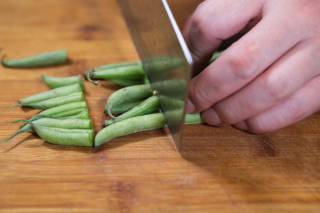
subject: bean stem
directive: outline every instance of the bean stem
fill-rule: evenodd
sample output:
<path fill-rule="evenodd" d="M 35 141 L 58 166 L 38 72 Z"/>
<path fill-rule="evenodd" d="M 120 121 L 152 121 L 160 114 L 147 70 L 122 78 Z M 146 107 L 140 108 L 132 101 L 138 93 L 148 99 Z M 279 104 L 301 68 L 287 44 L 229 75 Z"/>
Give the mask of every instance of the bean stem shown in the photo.
<path fill-rule="evenodd" d="M 87 80 L 92 83 L 96 86 L 98 86 L 100 81 L 98 80 L 99 81 L 94 81 L 90 78 L 90 74 L 92 73 L 87 73 Z"/>

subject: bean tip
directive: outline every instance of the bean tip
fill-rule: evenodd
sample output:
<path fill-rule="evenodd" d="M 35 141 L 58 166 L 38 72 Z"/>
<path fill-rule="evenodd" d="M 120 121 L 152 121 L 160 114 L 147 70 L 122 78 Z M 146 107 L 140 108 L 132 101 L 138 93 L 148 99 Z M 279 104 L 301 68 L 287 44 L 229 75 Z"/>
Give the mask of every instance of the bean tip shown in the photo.
<path fill-rule="evenodd" d="M 15 104 L 11 106 L 8 110 L 8 113 L 13 107 L 18 106 L 22 106 L 22 104 Z"/>
<path fill-rule="evenodd" d="M 98 86 L 100 81 L 98 80 L 99 81 L 94 81 L 90 78 L 93 77 L 93 72 L 89 72 L 88 74 L 87 72 L 87 77 L 88 81 L 92 83 L 96 86 Z M 91 77 L 89 76 L 92 75 Z"/>

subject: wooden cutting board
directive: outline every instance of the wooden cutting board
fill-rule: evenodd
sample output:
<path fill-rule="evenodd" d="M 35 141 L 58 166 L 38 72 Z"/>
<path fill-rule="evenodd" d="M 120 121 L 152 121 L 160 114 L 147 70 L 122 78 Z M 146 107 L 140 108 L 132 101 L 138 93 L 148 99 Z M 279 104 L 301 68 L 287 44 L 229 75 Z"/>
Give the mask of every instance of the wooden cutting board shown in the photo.
<path fill-rule="evenodd" d="M 318 212 L 320 208 L 320 168 L 319 164 L 320 140 L 320 112 L 302 121 L 273 133 L 256 135 L 243 132 L 230 127 L 217 128 L 204 125 L 185 126 L 183 150 L 179 153 L 175 148 L 167 129 L 138 133 L 115 139 L 99 148 L 84 148 L 60 146 L 47 143 L 35 135 L 26 133 L 19 135 L 9 142 L 0 145 L 0 212 L 290 212 Z M 4 47 L 2 54 L 9 58 L 18 58 L 46 51 L 67 48 L 69 60 L 66 65 L 29 69 L 11 69 L 0 67 L 0 141 L 18 131 L 19 124 L 10 125 L 12 121 L 19 118 L 29 118 L 40 111 L 16 107 L 7 113 L 7 109 L 19 99 L 49 89 L 41 80 L 40 74 L 55 76 L 69 76 L 83 73 L 87 69 L 100 65 L 125 61 L 139 60 L 115 0 L 0 0 L 0 46 Z M 85 94 L 96 133 L 100 130 L 102 121 L 108 117 L 103 114 L 104 105 L 109 95 L 120 87 L 108 82 L 102 82 L 98 88 L 86 81 L 87 90 Z M 200 1 L 170 0 L 170 4 L 181 28 L 187 16 Z"/>

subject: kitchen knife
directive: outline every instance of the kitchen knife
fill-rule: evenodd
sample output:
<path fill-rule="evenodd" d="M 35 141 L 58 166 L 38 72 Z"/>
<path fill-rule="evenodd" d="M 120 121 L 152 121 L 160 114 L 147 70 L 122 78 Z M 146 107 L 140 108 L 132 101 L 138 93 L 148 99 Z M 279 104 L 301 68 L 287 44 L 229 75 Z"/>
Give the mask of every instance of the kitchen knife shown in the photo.
<path fill-rule="evenodd" d="M 185 115 L 185 104 L 187 97 L 188 85 L 190 78 L 191 67 L 193 62 L 190 53 L 174 18 L 168 5 L 166 0 L 118 0 L 118 3 L 125 20 L 133 41 L 142 62 L 144 69 L 151 84 L 152 89 L 156 92 L 159 98 L 161 109 L 171 134 L 178 150 L 181 148 Z"/>

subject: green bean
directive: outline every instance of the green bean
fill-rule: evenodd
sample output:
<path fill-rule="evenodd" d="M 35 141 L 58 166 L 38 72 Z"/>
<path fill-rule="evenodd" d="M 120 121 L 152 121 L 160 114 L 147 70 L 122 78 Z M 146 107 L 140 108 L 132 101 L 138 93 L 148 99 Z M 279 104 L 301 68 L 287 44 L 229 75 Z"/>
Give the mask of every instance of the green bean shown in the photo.
<path fill-rule="evenodd" d="M 135 115 L 138 116 L 152 114 L 156 113 L 160 113 L 161 111 L 159 107 L 152 107 L 154 108 L 150 108 L 145 111 L 139 115 Z M 113 118 L 113 119 L 106 120 L 102 123 L 103 127 L 105 127 L 114 123 L 118 122 L 122 120 L 123 120 L 125 119 L 121 119 L 117 120 L 118 116 L 117 118 Z"/>
<path fill-rule="evenodd" d="M 77 108 L 79 109 L 74 109 L 66 111 L 52 115 L 56 118 L 61 118 L 73 116 L 79 116 L 83 117 L 83 119 L 85 118 L 89 119 L 89 113 L 88 109 L 82 108 Z M 41 116 L 41 114 L 37 114 L 39 115 L 35 115 L 34 117 Z M 79 118 L 80 120 L 80 117 L 76 117 Z"/>
<path fill-rule="evenodd" d="M 97 71 L 92 72 L 89 74 L 91 79 L 95 78 L 102 79 L 107 79 L 105 80 L 112 79 L 116 79 L 135 80 L 139 80 L 144 78 L 145 76 L 142 66 L 138 66 L 136 65 L 134 66 L 129 66 L 121 67 L 110 69 L 103 70 Z"/>
<path fill-rule="evenodd" d="M 209 62 L 209 64 L 210 64 L 218 58 L 223 52 L 224 51 L 216 51 L 213 55 Z"/>
<path fill-rule="evenodd" d="M 94 81 L 91 79 L 100 79 L 109 80 L 118 84 L 122 86 L 130 86 L 139 84 L 143 84 L 144 79 L 146 76 L 143 70 L 142 66 L 135 65 L 133 66 L 127 66 L 110 69 L 103 70 L 91 72 L 92 73 L 88 73 L 87 80 L 97 86 L 99 83 L 99 81 Z"/>
<path fill-rule="evenodd" d="M 134 101 L 121 104 L 122 105 L 114 106 L 112 109 L 112 114 L 121 114 L 129 110 L 135 106 L 139 105 L 143 100 L 137 100 L 139 101 Z M 106 104 L 104 109 L 104 113 L 108 114 L 107 113 L 107 104 Z"/>
<path fill-rule="evenodd" d="M 60 113 L 53 116 L 57 119 L 90 119 L 90 117 L 89 110 L 87 109 L 83 109 L 80 113 L 73 115 L 65 116 L 61 116 L 61 114 Z"/>
<path fill-rule="evenodd" d="M 54 98 L 43 101 L 33 103 L 25 104 L 16 104 L 10 107 L 9 110 L 10 112 L 10 109 L 16 106 L 24 106 L 43 110 L 55 107 L 66 104 L 76 102 L 84 101 L 84 96 L 83 92 L 76 92 L 78 93 L 73 93 L 68 95 Z"/>
<path fill-rule="evenodd" d="M 49 99 L 67 95 L 78 92 L 82 92 L 81 87 L 80 88 L 79 84 L 74 84 L 72 85 L 66 86 L 57 88 L 47 91 L 33 95 L 30 96 L 19 100 L 19 103 L 22 104 L 29 104 L 31 103 L 43 101 Z"/>
<path fill-rule="evenodd" d="M 201 113 L 198 113 L 190 114 L 189 113 L 185 115 L 185 125 L 197 124 L 204 123 L 203 119 L 202 121 Z"/>
<path fill-rule="evenodd" d="M 139 61 L 133 61 L 131 62 L 126 62 L 116 63 L 104 65 L 97 67 L 91 69 L 86 71 L 85 73 L 84 71 L 84 76 L 87 77 L 87 74 L 93 72 L 103 70 L 116 68 L 121 67 L 136 65 L 138 65 L 142 66 L 141 62 Z"/>
<path fill-rule="evenodd" d="M 147 114 L 149 114 L 149 110 L 155 111 L 157 108 L 159 111 L 160 107 L 160 103 L 159 100 L 157 96 L 154 96 L 150 97 L 138 105 L 134 107 L 128 111 L 117 117 L 112 119 L 102 123 L 104 124 L 102 125 L 106 126 L 129 118 Z"/>
<path fill-rule="evenodd" d="M 19 68 L 28 67 L 33 67 L 49 65 L 65 63 L 66 61 L 67 55 L 67 51 L 66 49 L 63 49 L 59 50 L 48 52 L 24 58 L 16 59 L 8 59 L 2 60 L 2 62 L 3 66 L 10 67 L 15 67 Z"/>
<path fill-rule="evenodd" d="M 107 113 L 108 113 L 110 117 L 115 118 L 112 114 L 112 109 L 114 106 L 118 106 L 124 103 L 143 99 L 147 98 L 151 96 L 152 96 L 153 92 L 150 85 L 135 85 L 137 86 L 133 86 L 120 89 L 110 95 L 107 101 Z"/>
<path fill-rule="evenodd" d="M 38 119 L 45 118 L 49 117 L 58 119 L 62 120 L 63 119 L 90 119 L 88 109 L 82 109 L 78 114 L 66 117 L 59 117 L 55 115 L 50 116 L 48 115 L 39 115 L 41 114 L 32 117 L 30 120 L 31 121 L 38 121 Z M 19 134 L 26 132 L 34 132 L 34 130 L 31 125 L 26 123 L 26 124 L 22 126 L 20 130 L 19 130 L 11 136 L 5 140 L 1 142 L 0 143 L 3 143 L 10 140 Z M 17 122 L 17 120 L 12 122 L 13 123 Z M 66 128 L 68 128 L 68 126 L 63 127 Z"/>
<path fill-rule="evenodd" d="M 87 109 L 81 109 L 81 108 L 79 109 L 72 110 L 66 111 L 69 113 L 60 113 L 52 115 L 45 115 L 37 114 L 39 115 L 35 115 L 29 120 L 32 121 L 41 118 L 46 118 L 63 119 L 90 119 L 89 110 Z M 80 112 L 76 114 L 73 114 L 77 112 Z"/>
<path fill-rule="evenodd" d="M 81 101 L 83 102 L 79 102 L 71 103 L 59 106 L 45 110 L 39 113 L 39 115 L 53 115 L 61 113 L 66 111 L 78 109 L 86 109 L 87 107 L 87 105 L 85 101 Z M 77 112 L 74 113 L 77 114 Z"/>
<path fill-rule="evenodd" d="M 40 116 L 45 115 L 53 116 L 55 115 L 59 116 L 57 115 L 64 113 L 64 115 L 59 115 L 62 116 L 70 116 L 78 114 L 79 112 L 80 111 L 76 109 L 81 109 L 83 110 L 87 108 L 86 102 L 82 101 L 83 102 L 79 102 L 71 103 L 55 107 L 45 110 L 41 112 L 38 115 L 32 116 L 36 118 L 33 119 L 35 119 Z M 25 124 L 20 127 L 21 128 L 29 124 Z M 33 118 L 29 119 L 32 121 Z"/>
<path fill-rule="evenodd" d="M 144 84 L 150 84 L 150 82 L 147 76 L 144 78 Z"/>
<path fill-rule="evenodd" d="M 96 135 L 95 140 L 94 146 L 97 147 L 115 138 L 133 133 L 150 130 L 161 128 L 165 127 L 166 125 L 165 119 L 162 113 L 157 113 L 155 114 L 145 115 L 131 118 L 124 120 L 118 122 L 104 128 Z M 185 124 L 190 124 L 203 123 L 200 114 L 192 115 L 186 114 L 185 120 Z"/>
<path fill-rule="evenodd" d="M 24 120 L 24 121 L 29 123 L 40 137 L 50 143 L 54 144 L 63 145 L 84 146 L 93 146 L 94 132 L 93 130 L 83 129 L 70 129 L 60 128 L 48 127 L 42 126 L 28 120 Z"/>
<path fill-rule="evenodd" d="M 137 80 L 133 80 L 117 79 L 109 79 L 109 81 L 110 81 L 120 86 L 121 86 L 125 87 L 138 85 L 145 84 L 146 81 L 143 79 Z"/>
<path fill-rule="evenodd" d="M 41 76 L 42 78 L 47 85 L 51 88 L 56 88 L 70 85 L 75 84 L 79 84 L 82 90 L 84 90 L 86 89 L 84 84 L 82 80 L 80 75 L 76 76 L 66 77 L 53 77 L 42 75 Z"/>
<path fill-rule="evenodd" d="M 45 118 L 39 118 L 39 119 L 32 121 L 32 122 L 42 126 L 49 127 L 54 127 L 68 129 L 92 129 L 92 121 L 89 119 L 63 119 Z M 13 122 L 25 121 L 27 119 L 18 119 Z"/>

